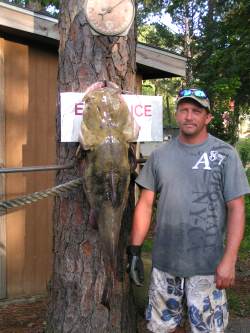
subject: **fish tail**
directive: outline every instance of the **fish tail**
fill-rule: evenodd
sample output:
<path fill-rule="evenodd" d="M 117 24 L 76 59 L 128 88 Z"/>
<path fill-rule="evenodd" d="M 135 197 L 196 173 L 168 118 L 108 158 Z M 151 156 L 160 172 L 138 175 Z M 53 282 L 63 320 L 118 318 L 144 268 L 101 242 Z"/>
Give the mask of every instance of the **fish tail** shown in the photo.
<path fill-rule="evenodd" d="M 101 303 L 102 304 L 103 304 L 109 311 L 111 307 L 111 303 L 112 293 L 114 286 L 114 271 L 113 273 L 110 269 L 107 275 L 107 269 L 106 271 L 106 279 L 104 287 L 102 296 Z"/>

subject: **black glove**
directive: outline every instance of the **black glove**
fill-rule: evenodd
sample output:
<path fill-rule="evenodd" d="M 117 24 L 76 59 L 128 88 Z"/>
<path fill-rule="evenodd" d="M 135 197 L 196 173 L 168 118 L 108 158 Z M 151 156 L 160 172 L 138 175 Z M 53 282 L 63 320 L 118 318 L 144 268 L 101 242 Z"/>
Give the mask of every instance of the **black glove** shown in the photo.
<path fill-rule="evenodd" d="M 144 278 L 144 269 L 143 262 L 141 258 L 141 246 L 131 245 L 127 247 L 128 263 L 127 271 L 131 279 L 136 286 L 143 286 Z"/>

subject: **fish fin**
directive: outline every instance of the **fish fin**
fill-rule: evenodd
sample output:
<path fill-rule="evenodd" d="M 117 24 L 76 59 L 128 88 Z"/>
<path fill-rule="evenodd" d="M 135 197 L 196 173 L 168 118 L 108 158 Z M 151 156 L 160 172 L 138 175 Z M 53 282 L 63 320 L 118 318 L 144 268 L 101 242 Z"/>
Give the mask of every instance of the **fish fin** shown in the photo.
<path fill-rule="evenodd" d="M 137 167 L 137 163 L 135 147 L 134 145 L 130 144 L 129 148 L 128 149 L 128 155 L 130 167 L 131 172 L 134 172 Z"/>
<path fill-rule="evenodd" d="M 105 285 L 103 291 L 101 303 L 102 304 L 109 310 L 110 310 L 111 302 L 112 293 L 114 282 L 114 273 L 113 273 L 106 275 L 106 280 Z"/>
<path fill-rule="evenodd" d="M 75 155 L 78 160 L 81 160 L 85 158 L 86 156 L 86 151 L 81 148 L 83 147 L 79 144 L 76 151 Z"/>

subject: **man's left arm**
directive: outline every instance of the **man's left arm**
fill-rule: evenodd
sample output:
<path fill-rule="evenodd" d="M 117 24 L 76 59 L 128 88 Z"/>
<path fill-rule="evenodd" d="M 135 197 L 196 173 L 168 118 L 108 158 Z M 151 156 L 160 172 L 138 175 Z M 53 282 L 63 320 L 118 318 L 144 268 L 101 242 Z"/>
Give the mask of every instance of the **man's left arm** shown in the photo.
<path fill-rule="evenodd" d="M 239 197 L 234 199 L 227 202 L 227 235 L 225 251 L 223 257 L 221 261 L 217 267 L 215 277 L 216 282 L 216 286 L 218 289 L 222 289 L 230 287 L 234 284 L 235 280 L 235 267 L 240 244 L 242 240 L 244 235 L 245 223 L 245 215 L 244 196 Z"/>

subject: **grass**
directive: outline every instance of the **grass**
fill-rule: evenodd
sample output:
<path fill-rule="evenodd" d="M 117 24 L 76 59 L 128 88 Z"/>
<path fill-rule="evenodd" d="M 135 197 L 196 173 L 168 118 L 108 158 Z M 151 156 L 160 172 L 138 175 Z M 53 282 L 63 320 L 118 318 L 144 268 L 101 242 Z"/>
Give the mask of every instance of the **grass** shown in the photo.
<path fill-rule="evenodd" d="M 246 198 L 246 222 L 245 233 L 243 241 L 242 241 L 239 253 L 239 257 L 241 260 L 248 259 L 250 255 L 250 198 Z"/>
<path fill-rule="evenodd" d="M 147 253 L 151 253 L 152 249 L 152 239 L 146 239 L 143 244 L 142 251 L 142 252 Z"/>
<path fill-rule="evenodd" d="M 243 260 L 249 258 L 250 254 L 250 195 L 249 195 L 245 197 L 245 203 L 246 221 L 246 225 L 244 239 L 241 244 L 239 255 L 240 260 Z M 247 175 L 249 183 L 250 183 L 250 168 L 248 168 L 247 173 Z"/>
<path fill-rule="evenodd" d="M 241 306 L 240 296 L 235 292 L 237 291 L 230 289 L 227 292 L 227 294 L 229 305 L 230 310 L 237 316 L 241 315 L 241 310 L 240 312 Z"/>
<path fill-rule="evenodd" d="M 236 316 L 239 317 L 249 317 L 250 315 L 250 295 L 242 295 L 233 289 L 227 289 L 227 295 L 229 306 L 230 315 Z"/>

